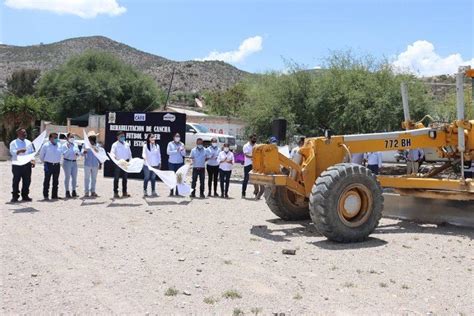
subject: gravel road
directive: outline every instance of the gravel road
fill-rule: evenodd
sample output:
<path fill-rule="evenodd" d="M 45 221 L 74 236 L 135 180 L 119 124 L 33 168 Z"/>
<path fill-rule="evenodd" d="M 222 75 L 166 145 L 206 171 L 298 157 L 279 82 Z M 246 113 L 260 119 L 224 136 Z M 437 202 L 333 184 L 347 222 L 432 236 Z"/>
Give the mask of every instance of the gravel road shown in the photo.
<path fill-rule="evenodd" d="M 236 315 L 242 312 L 247 315 L 281 313 L 288 315 L 341 314 L 474 314 L 474 281 L 472 269 L 474 265 L 473 230 L 446 226 L 422 225 L 402 221 L 383 219 L 380 226 L 368 241 L 356 244 L 335 244 L 318 235 L 309 221 L 289 223 L 279 220 L 267 209 L 264 201 L 241 200 L 239 184 L 231 184 L 230 200 L 215 198 L 190 200 L 186 198 L 168 198 L 163 184 L 158 184 L 162 197 L 145 199 L 141 197 L 141 181 L 130 180 L 132 198 L 112 201 L 112 180 L 98 176 L 98 199 L 78 199 L 41 202 L 42 165 L 34 169 L 31 197 L 35 200 L 29 203 L 9 204 L 11 180 L 10 164 L 2 161 L 0 168 L 2 178 L 0 194 L 2 201 L 0 238 L 1 256 L 1 314 L 88 313 L 163 314 L 201 314 Z M 78 192 L 82 193 L 83 172 L 80 168 Z M 297 250 L 295 255 L 282 254 L 283 249 Z M 60 175 L 60 196 L 64 194 Z"/>

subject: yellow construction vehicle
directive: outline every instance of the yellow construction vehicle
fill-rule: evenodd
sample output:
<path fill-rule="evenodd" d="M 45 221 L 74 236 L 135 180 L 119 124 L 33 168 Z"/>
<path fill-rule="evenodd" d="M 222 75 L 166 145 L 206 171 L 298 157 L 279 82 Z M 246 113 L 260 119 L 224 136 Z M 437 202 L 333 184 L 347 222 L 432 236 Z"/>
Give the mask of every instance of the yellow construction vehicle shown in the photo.
<path fill-rule="evenodd" d="M 253 169 L 250 174 L 250 183 L 266 185 L 265 198 L 271 211 L 281 218 L 287 220 L 298 220 L 310 217 L 321 234 L 332 240 L 340 242 L 355 242 L 365 240 L 376 228 L 382 215 L 384 200 L 382 193 L 384 188 L 392 188 L 401 194 L 431 199 L 461 200 L 474 209 L 474 182 L 470 179 L 465 179 L 462 167 L 461 176 L 455 179 L 438 176 L 441 172 L 456 164 L 461 166 L 474 160 L 474 120 L 465 120 L 464 115 L 464 101 L 463 84 L 465 75 L 474 80 L 474 71 L 469 68 L 460 69 L 456 79 L 457 99 L 457 120 L 449 124 L 433 123 L 428 126 L 410 119 L 407 97 L 402 91 L 402 95 L 405 119 L 402 125 L 405 130 L 394 132 L 337 136 L 332 136 L 326 133 L 324 137 L 308 138 L 293 160 L 279 152 L 277 145 L 257 145 L 253 151 Z M 439 156 L 450 159 L 444 165 L 433 169 L 427 174 L 415 174 L 403 176 L 376 176 L 368 169 L 361 165 L 351 163 L 351 155 L 355 153 L 416 149 L 417 148 L 435 148 Z"/>

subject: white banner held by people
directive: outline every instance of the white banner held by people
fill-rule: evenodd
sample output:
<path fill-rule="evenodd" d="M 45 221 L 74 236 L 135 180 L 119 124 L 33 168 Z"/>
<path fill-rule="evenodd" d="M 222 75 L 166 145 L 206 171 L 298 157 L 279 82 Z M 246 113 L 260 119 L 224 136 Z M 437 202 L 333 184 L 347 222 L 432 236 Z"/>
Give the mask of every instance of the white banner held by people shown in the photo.
<path fill-rule="evenodd" d="M 182 196 L 189 196 L 191 193 L 191 189 L 190 185 L 186 183 L 186 176 L 191 165 L 185 164 L 176 171 L 177 186 L 178 194 Z"/>
<path fill-rule="evenodd" d="M 11 162 L 14 165 L 22 166 L 32 161 L 35 157 L 35 156 L 40 150 L 42 146 L 47 134 L 47 130 L 44 130 L 41 134 L 32 141 L 32 145 L 34 152 L 30 154 L 22 155 L 17 155 L 17 159 Z M 30 148 L 25 148 L 28 149 Z"/>
<path fill-rule="evenodd" d="M 124 171 L 128 173 L 140 173 L 142 169 L 144 164 L 144 160 L 140 158 L 133 158 L 129 161 L 128 162 L 122 159 L 118 160 L 116 160 L 114 156 L 110 153 L 109 152 L 110 159 L 119 167 Z"/>
<path fill-rule="evenodd" d="M 84 145 L 86 149 L 91 150 L 93 154 L 100 162 L 100 163 L 104 163 L 106 160 L 110 160 L 109 159 L 104 149 L 100 147 L 99 148 L 95 147 L 93 147 L 89 140 L 86 132 L 85 129 L 83 129 Z"/>
<path fill-rule="evenodd" d="M 177 183 L 177 177 L 174 171 L 164 170 L 160 170 L 152 167 L 147 164 L 147 168 L 148 167 L 150 171 L 154 172 L 163 182 L 169 189 L 173 189 L 176 187 Z"/>

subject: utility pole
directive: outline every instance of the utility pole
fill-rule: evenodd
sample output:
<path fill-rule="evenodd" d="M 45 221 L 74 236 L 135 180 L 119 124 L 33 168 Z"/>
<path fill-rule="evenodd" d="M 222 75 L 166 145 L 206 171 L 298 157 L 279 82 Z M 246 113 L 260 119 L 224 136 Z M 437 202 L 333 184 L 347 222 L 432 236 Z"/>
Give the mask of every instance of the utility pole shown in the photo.
<path fill-rule="evenodd" d="M 171 90 L 172 86 L 175 73 L 175 68 L 173 68 L 172 74 L 169 86 L 167 93 L 166 101 L 165 102 L 164 106 L 164 110 L 166 110 L 168 103 Z"/>

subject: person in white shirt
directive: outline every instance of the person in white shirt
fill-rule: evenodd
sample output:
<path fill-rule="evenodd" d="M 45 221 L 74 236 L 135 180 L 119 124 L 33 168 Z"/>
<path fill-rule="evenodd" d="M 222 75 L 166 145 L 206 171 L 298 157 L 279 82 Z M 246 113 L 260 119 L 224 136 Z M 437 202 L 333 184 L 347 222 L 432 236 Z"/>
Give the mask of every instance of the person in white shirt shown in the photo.
<path fill-rule="evenodd" d="M 253 167 L 252 164 L 252 154 L 254 145 L 256 144 L 257 138 L 256 134 L 252 134 L 249 138 L 249 141 L 243 146 L 244 162 L 244 178 L 242 184 L 242 198 L 246 198 L 246 191 L 248 184 L 249 178 L 249 174 Z M 254 186 L 254 195 L 256 198 L 259 194 L 259 186 L 255 185 Z"/>
<path fill-rule="evenodd" d="M 147 189 L 149 181 L 151 184 L 151 195 L 155 197 L 158 196 L 156 189 L 156 174 L 149 169 L 148 166 L 152 167 L 156 169 L 161 169 L 161 157 L 160 146 L 156 143 L 156 139 L 155 135 L 151 133 L 147 135 L 146 142 L 143 147 L 142 156 L 145 162 L 143 169 L 144 173 L 144 197 L 148 196 Z"/>
<path fill-rule="evenodd" d="M 167 146 L 167 155 L 169 156 L 168 161 L 168 169 L 176 172 L 178 169 L 184 165 L 184 157 L 186 156 L 186 152 L 185 148 L 184 143 L 181 142 L 180 133 L 175 133 L 173 141 L 169 142 Z M 173 196 L 175 192 L 172 188 L 170 191 L 170 196 Z M 176 195 L 178 195 L 177 188 L 176 189 Z"/>
<path fill-rule="evenodd" d="M 293 159 L 294 156 L 304 144 L 305 140 L 305 137 L 300 137 L 298 141 L 297 146 L 291 150 L 290 155 L 290 159 Z"/>
<path fill-rule="evenodd" d="M 382 166 L 382 153 L 380 152 L 369 152 L 364 156 L 367 161 L 367 168 L 372 171 L 373 174 L 378 175 L 379 171 Z"/>
<path fill-rule="evenodd" d="M 221 197 L 228 198 L 228 193 L 230 181 L 230 178 L 234 161 L 234 156 L 229 147 L 229 143 L 223 144 L 223 149 L 219 154 L 217 159 L 219 163 L 219 175 L 220 179 Z"/>
<path fill-rule="evenodd" d="M 39 156 L 41 161 L 43 162 L 44 170 L 43 193 L 44 200 L 49 200 L 49 190 L 51 179 L 52 177 L 52 193 L 51 198 L 55 200 L 59 199 L 58 193 L 58 189 L 60 170 L 60 164 L 62 152 L 61 146 L 59 144 L 60 142 L 57 133 L 53 132 L 49 134 L 49 141 L 42 146 Z"/>
<path fill-rule="evenodd" d="M 216 138 L 211 138 L 211 145 L 206 150 L 207 154 L 207 158 L 206 167 L 208 175 L 208 196 L 211 196 L 212 189 L 213 187 L 214 196 L 216 197 L 218 196 L 217 191 L 217 184 L 219 172 L 219 163 L 217 159 L 220 152 Z"/>
<path fill-rule="evenodd" d="M 418 172 L 421 163 L 422 162 L 424 157 L 424 153 L 422 149 L 410 149 L 406 152 L 407 168 L 407 175 L 419 173 Z"/>
<path fill-rule="evenodd" d="M 33 159 L 32 161 L 24 165 L 16 165 L 12 164 L 13 181 L 12 182 L 12 197 L 11 202 L 14 203 L 18 202 L 18 199 L 20 195 L 19 185 L 22 180 L 22 187 L 21 191 L 22 201 L 27 202 L 32 200 L 29 196 L 29 189 L 31 181 L 32 168 L 35 166 L 35 160 Z M 10 143 L 9 147 L 12 161 L 16 161 L 18 156 L 32 154 L 34 150 L 32 143 L 26 139 L 27 135 L 26 129 L 20 127 L 17 131 L 17 138 Z"/>
<path fill-rule="evenodd" d="M 131 151 L 130 146 L 126 141 L 125 134 L 124 132 L 117 132 L 117 141 L 112 144 L 111 151 L 110 153 L 113 155 L 116 160 L 122 160 L 129 161 L 132 159 L 132 155 Z M 122 177 L 122 197 L 130 197 L 130 194 L 128 194 L 127 187 L 128 174 L 118 166 L 115 164 L 114 175 L 114 183 L 113 187 L 114 193 L 114 198 L 119 198 L 118 190 L 119 180 Z"/>

